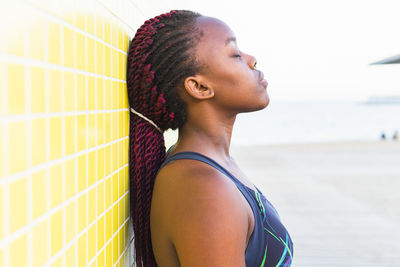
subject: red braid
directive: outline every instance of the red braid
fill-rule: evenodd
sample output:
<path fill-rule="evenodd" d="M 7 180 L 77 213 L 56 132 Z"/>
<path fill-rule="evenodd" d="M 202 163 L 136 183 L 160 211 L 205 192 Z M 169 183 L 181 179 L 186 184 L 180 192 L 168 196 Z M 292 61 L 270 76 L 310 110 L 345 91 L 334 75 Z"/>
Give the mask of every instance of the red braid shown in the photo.
<path fill-rule="evenodd" d="M 186 26 L 191 23 L 194 25 L 194 19 L 201 15 L 188 11 L 179 11 L 175 10 L 146 21 L 137 31 L 129 49 L 128 60 L 127 82 L 129 102 L 132 108 L 157 124 L 163 131 L 169 128 L 175 129 L 184 123 L 185 111 L 182 103 L 177 95 L 175 88 L 184 75 L 191 75 L 197 70 L 192 67 L 192 62 L 188 56 L 177 48 L 189 50 L 191 43 L 187 41 L 183 46 L 181 41 L 191 35 L 193 30 Z M 130 209 L 134 232 L 135 254 L 137 266 L 153 267 L 157 265 L 153 254 L 150 231 L 150 207 L 155 177 L 165 157 L 165 148 L 163 135 L 150 123 L 131 112 L 130 117 L 129 173 L 130 179 Z M 169 77 L 170 73 L 164 66 L 166 61 L 175 62 L 174 67 L 181 76 Z"/>

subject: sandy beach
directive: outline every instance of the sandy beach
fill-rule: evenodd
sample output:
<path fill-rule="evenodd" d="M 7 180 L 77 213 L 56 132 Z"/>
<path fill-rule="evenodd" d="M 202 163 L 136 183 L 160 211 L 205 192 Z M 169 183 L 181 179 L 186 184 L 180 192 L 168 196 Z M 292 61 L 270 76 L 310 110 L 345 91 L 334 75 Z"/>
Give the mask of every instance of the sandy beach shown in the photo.
<path fill-rule="evenodd" d="M 318 266 L 343 267 L 358 266 L 369 267 L 376 266 L 387 267 L 400 266 L 400 142 L 389 141 L 304 144 L 232 147 L 231 154 L 247 176 L 264 194 L 277 209 L 294 242 L 294 267 Z"/>

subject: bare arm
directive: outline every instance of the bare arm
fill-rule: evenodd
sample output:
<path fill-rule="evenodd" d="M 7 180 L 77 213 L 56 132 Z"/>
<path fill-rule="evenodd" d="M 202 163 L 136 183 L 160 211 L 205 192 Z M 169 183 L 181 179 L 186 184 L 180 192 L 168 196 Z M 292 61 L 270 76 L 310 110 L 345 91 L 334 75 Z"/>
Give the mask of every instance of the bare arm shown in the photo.
<path fill-rule="evenodd" d="M 154 201 L 163 206 L 164 218 L 169 217 L 165 222 L 165 230 L 176 251 L 181 267 L 207 266 L 214 267 L 224 266 L 245 267 L 245 252 L 249 223 L 247 214 L 240 193 L 232 183 L 218 171 L 201 163 L 191 163 L 191 168 L 184 167 L 175 172 L 173 168 L 160 175 L 169 177 L 159 177 L 158 191 L 161 185 L 163 193 L 161 198 L 156 197 Z"/>

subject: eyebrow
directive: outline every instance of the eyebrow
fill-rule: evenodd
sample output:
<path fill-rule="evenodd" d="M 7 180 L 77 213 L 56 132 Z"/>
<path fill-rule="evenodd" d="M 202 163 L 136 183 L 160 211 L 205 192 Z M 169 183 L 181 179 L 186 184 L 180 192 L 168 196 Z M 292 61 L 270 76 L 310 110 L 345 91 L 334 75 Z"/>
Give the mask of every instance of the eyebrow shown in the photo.
<path fill-rule="evenodd" d="M 226 39 L 225 44 L 226 45 L 227 45 L 231 42 L 235 42 L 236 44 L 236 38 L 234 37 L 230 37 Z"/>

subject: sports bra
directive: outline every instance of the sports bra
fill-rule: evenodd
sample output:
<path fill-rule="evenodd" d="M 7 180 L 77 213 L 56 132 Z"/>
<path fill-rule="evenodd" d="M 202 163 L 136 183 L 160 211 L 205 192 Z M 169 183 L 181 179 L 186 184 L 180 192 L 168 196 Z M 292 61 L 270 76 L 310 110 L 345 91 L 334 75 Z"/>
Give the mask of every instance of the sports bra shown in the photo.
<path fill-rule="evenodd" d="M 228 171 L 214 160 L 206 156 L 196 152 L 187 151 L 177 153 L 171 156 L 168 156 L 159 169 L 173 161 L 183 159 L 190 159 L 200 161 L 210 165 L 218 170 L 232 180 L 246 199 L 250 206 L 254 215 L 254 229 L 249 239 L 245 254 L 245 259 L 246 267 L 288 267 L 291 265 L 293 256 L 293 244 L 290 236 L 286 229 L 281 222 L 278 213 L 269 201 L 268 201 L 257 187 L 255 191 L 245 185 L 236 178 Z"/>

